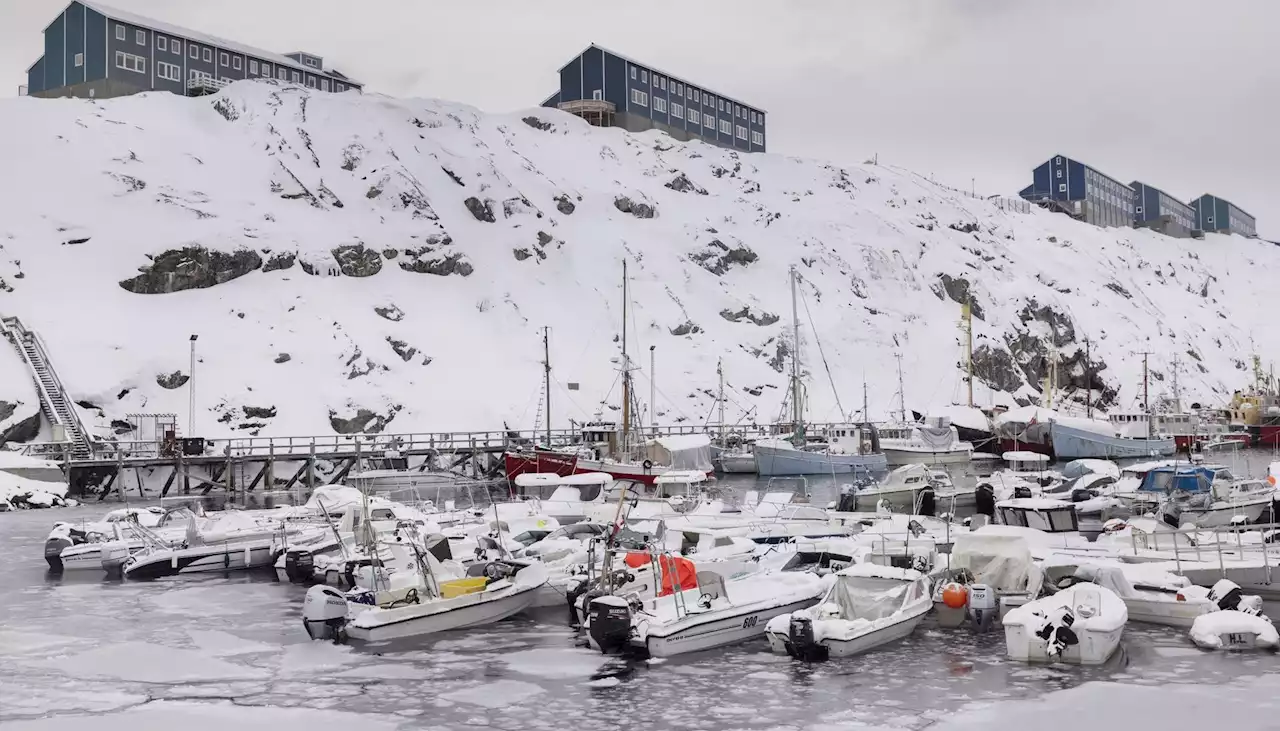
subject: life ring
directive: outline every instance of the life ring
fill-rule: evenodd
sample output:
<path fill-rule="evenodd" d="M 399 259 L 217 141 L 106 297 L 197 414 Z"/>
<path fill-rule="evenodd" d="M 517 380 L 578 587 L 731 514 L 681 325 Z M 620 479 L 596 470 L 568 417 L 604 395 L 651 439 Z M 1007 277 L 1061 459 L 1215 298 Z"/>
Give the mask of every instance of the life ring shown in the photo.
<path fill-rule="evenodd" d="M 653 465 L 653 461 L 646 459 L 641 463 L 646 472 L 652 469 Z"/>

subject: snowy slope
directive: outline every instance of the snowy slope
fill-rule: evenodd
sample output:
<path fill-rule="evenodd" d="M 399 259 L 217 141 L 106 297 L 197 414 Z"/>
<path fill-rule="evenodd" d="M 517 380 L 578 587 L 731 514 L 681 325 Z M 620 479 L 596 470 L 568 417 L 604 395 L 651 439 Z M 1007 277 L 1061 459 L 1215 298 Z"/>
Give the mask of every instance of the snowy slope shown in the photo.
<path fill-rule="evenodd" d="M 109 101 L 13 99 L 0 102 L 7 186 L 0 207 L 0 313 L 19 316 L 45 338 L 63 380 L 101 430 L 131 412 L 174 412 L 187 424 L 188 335 L 198 333 L 198 433 L 325 434 L 364 408 L 366 428 L 396 431 L 533 428 L 541 381 L 541 325 L 551 326 L 554 422 L 593 417 L 604 400 L 616 405 L 622 261 L 628 259 L 632 283 L 628 336 L 641 396 L 648 395 L 648 348 L 656 345 L 658 421 L 703 423 L 712 409 L 718 359 L 723 357 L 732 400 L 728 418 L 775 418 L 787 385 L 780 343 L 790 343 L 788 267 L 800 268 L 804 351 L 813 419 L 837 418 L 828 367 L 846 413 L 861 409 L 864 378 L 873 418 L 897 409 L 895 351 L 902 351 L 908 408 L 927 411 L 961 399 L 957 321 L 966 280 L 983 319 L 973 321 L 989 388 L 978 386 L 978 401 L 1037 398 L 1045 336 L 1078 365 L 1062 367 L 1061 380 L 1084 383 L 1077 351 L 1089 336 L 1109 401 L 1128 407 L 1139 393 L 1142 349 L 1161 378 L 1181 358 L 1183 394 L 1216 403 L 1248 380 L 1249 353 L 1271 353 L 1280 343 L 1270 305 L 1280 251 L 1264 243 L 1220 235 L 1187 242 L 1142 231 L 1097 229 L 1046 212 L 1012 213 L 940 188 L 913 174 L 875 166 L 844 168 L 774 155 L 744 155 L 664 136 L 596 129 L 554 110 L 495 116 L 448 102 L 320 93 L 273 82 L 240 82 L 213 99 L 154 94 Z M 5 377 L 0 399 L 36 405 L 29 382 Z M 210 267 L 163 253 L 188 247 L 215 253 Z M 15 353 L 0 350 L 0 375 L 22 370 Z M 154 260 L 167 274 L 138 277 Z"/>

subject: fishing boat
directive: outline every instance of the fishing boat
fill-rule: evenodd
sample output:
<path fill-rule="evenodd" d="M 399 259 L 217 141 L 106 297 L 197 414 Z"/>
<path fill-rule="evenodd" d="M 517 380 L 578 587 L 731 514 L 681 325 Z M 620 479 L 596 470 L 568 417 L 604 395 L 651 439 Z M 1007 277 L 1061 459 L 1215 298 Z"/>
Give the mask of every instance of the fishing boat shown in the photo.
<path fill-rule="evenodd" d="M 805 660 L 822 660 L 830 656 L 845 657 L 863 653 L 908 636 L 932 608 L 931 582 L 928 576 L 915 569 L 863 563 L 840 570 L 824 595 L 815 606 L 775 617 L 766 624 L 765 634 L 774 652 Z"/>
<path fill-rule="evenodd" d="M 1111 590 L 1093 583 L 1080 583 L 1058 592 L 1012 609 L 1003 618 L 1007 654 L 1010 659 L 1025 662 L 1059 662 L 1083 665 L 1098 665 L 1103 663 L 1116 651 L 1129 616 L 1125 602 Z"/>
<path fill-rule="evenodd" d="M 925 418 L 923 423 L 895 425 L 879 428 L 880 446 L 890 467 L 910 464 L 949 465 L 967 464 L 972 459 L 973 447 L 971 443 L 961 441 L 957 430 L 946 417 Z"/>

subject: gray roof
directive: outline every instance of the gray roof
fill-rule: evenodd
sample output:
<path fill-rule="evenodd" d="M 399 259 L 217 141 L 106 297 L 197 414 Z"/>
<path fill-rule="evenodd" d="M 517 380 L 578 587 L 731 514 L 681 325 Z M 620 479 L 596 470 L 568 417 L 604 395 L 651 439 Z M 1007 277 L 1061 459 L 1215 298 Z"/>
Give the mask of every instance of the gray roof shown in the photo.
<path fill-rule="evenodd" d="M 654 66 L 631 58 L 625 55 L 593 43 L 577 54 L 575 58 L 581 57 L 586 51 L 593 48 L 614 56 L 633 65 L 643 67 L 662 76 L 678 79 L 680 83 L 698 88 L 705 92 L 727 100 L 733 100 L 741 105 L 762 113 L 767 113 L 768 111 L 759 106 L 742 102 L 740 98 L 721 94 L 699 83 L 690 84 L 686 77 L 670 73 Z M 570 64 L 571 60 L 559 69 L 561 71 Z"/>
<path fill-rule="evenodd" d="M 160 21 L 130 12 L 117 9 L 92 0 L 77 0 L 82 5 L 112 19 L 148 28 L 161 33 L 183 37 L 190 40 L 264 60 L 301 71 L 319 72 L 330 75 L 336 75 L 331 69 L 318 69 L 307 66 L 284 55 Z M 348 79 L 353 85 L 364 86 L 361 82 Z M 306 53 L 313 56 L 318 54 Z"/>

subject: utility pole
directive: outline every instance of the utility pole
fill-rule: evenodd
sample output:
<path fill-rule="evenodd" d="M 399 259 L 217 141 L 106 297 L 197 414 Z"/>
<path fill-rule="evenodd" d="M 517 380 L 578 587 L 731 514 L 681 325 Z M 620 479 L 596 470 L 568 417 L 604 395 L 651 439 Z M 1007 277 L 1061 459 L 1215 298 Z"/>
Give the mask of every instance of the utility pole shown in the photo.
<path fill-rule="evenodd" d="M 192 334 L 189 339 L 190 345 L 189 388 L 189 422 L 188 437 L 195 437 L 195 429 L 194 425 L 196 408 L 195 379 L 196 354 L 195 352 L 196 342 L 198 338 L 198 334 Z"/>
<path fill-rule="evenodd" d="M 1150 352 L 1145 351 L 1140 353 L 1143 358 L 1143 409 L 1145 413 L 1150 414 L 1149 399 L 1149 373 L 1148 360 Z"/>
<path fill-rule="evenodd" d="M 547 447 L 550 448 L 552 442 L 551 425 L 552 421 L 551 406 L 551 366 L 549 356 L 549 327 L 544 326 L 544 384 L 546 403 L 546 415 L 545 422 Z"/>
<path fill-rule="evenodd" d="M 624 454 L 628 454 L 631 425 L 631 373 L 627 348 L 627 311 L 628 296 L 627 263 L 625 257 L 623 261 L 622 310 L 622 351 L 621 356 L 622 378 L 622 450 Z"/>
<path fill-rule="evenodd" d="M 894 354 L 897 361 L 899 387 L 900 405 L 900 421 L 903 425 L 907 423 L 905 415 L 905 394 L 902 369 L 902 356 L 901 352 Z"/>
<path fill-rule="evenodd" d="M 972 311 L 970 303 L 966 297 L 966 302 L 962 304 L 961 328 L 965 338 L 964 347 L 966 376 L 965 380 L 967 385 L 968 399 L 967 403 L 970 408 L 974 407 L 973 388 L 973 366 Z"/>

